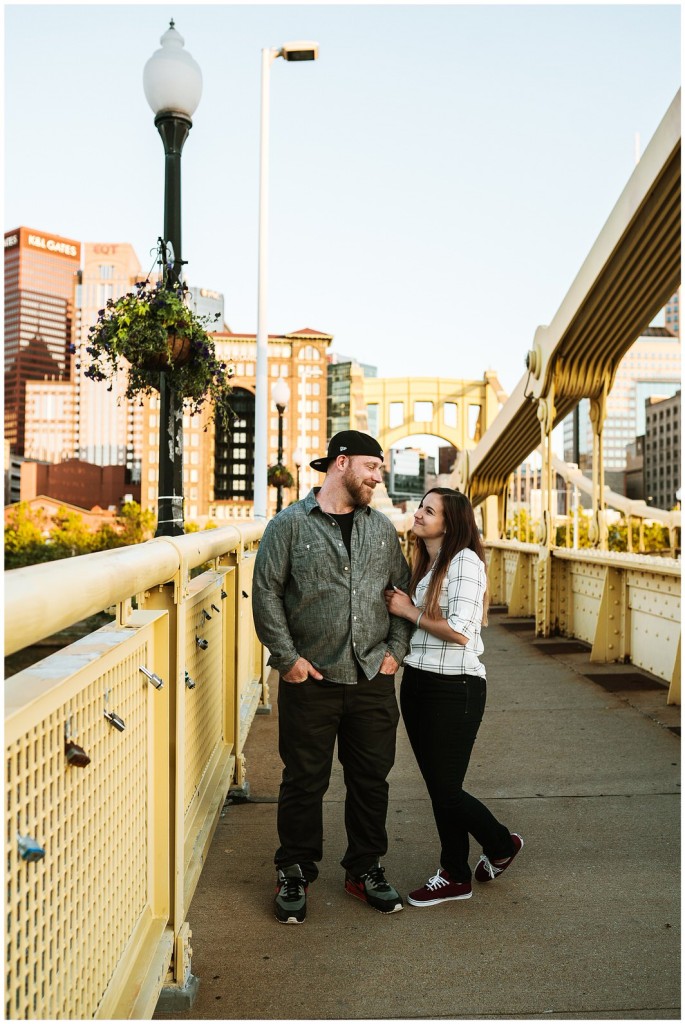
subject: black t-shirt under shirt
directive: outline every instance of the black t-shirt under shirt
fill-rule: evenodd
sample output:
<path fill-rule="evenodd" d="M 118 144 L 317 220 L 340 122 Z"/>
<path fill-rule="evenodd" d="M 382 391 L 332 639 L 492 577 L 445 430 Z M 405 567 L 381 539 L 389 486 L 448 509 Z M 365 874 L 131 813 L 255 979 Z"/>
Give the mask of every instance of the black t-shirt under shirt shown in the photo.
<path fill-rule="evenodd" d="M 344 514 L 335 514 L 331 513 L 332 517 L 337 521 L 341 531 L 342 538 L 351 560 L 351 539 L 353 526 L 354 510 Z"/>

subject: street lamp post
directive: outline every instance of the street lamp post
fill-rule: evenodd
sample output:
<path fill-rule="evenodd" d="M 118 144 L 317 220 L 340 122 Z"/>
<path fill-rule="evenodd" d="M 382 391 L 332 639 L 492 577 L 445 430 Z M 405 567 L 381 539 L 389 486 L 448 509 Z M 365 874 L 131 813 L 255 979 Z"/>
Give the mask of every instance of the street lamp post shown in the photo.
<path fill-rule="evenodd" d="M 290 390 L 286 382 L 283 378 L 279 377 L 272 387 L 272 395 L 278 414 L 278 445 L 277 464 L 280 470 L 283 464 L 283 418 L 286 406 L 290 397 Z M 282 508 L 282 483 L 277 483 L 277 500 L 276 513 L 280 512 Z"/>
<path fill-rule="evenodd" d="M 162 45 L 145 64 L 143 81 L 146 98 L 155 115 L 155 123 L 163 142 L 165 155 L 164 230 L 163 246 L 164 254 L 164 287 L 171 289 L 179 286 L 183 263 L 181 256 L 181 151 L 192 125 L 192 116 L 199 102 L 202 90 L 202 76 L 199 66 L 184 48 L 184 41 L 171 20 L 169 29 L 159 39 Z M 170 386 L 166 372 L 161 370 L 159 406 L 158 519 L 156 536 L 178 536 L 184 533 L 183 510 L 183 417 L 182 400 Z"/>
<path fill-rule="evenodd" d="M 268 454 L 267 435 L 268 400 L 267 388 L 268 366 L 267 298 L 268 188 L 269 73 L 271 65 L 277 57 L 282 57 L 287 61 L 309 61 L 318 59 L 318 44 L 313 42 L 290 42 L 279 48 L 262 48 L 261 73 L 260 160 L 258 266 L 258 317 L 256 350 L 255 439 L 254 468 L 254 518 L 265 519 L 267 508 L 267 458 Z"/>
<path fill-rule="evenodd" d="M 303 451 L 298 447 L 293 452 L 292 456 L 294 464 L 296 468 L 296 493 L 299 501 L 300 496 L 300 469 L 303 463 Z"/>

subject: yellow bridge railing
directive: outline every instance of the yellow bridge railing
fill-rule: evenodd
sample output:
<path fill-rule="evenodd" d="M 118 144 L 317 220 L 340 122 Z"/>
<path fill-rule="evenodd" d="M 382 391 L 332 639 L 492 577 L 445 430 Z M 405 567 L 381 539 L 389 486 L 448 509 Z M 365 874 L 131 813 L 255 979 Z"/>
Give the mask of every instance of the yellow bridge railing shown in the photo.
<path fill-rule="evenodd" d="M 250 597 L 254 555 L 264 526 L 244 524 L 6 572 L 6 653 L 21 649 L 104 608 L 116 606 L 114 621 L 5 682 L 7 913 L 6 1018 L 151 1018 L 163 986 L 187 986 L 191 978 L 187 912 L 216 823 L 231 782 L 241 786 L 245 779 L 244 743 L 257 706 L 268 704 L 262 649 L 254 632 Z"/>
<path fill-rule="evenodd" d="M 151 1018 L 161 993 L 193 989 L 188 910 L 227 791 L 246 784 L 244 746 L 254 714 L 269 705 L 263 650 L 254 631 L 251 602 L 253 562 L 263 525 L 247 523 L 6 572 L 5 577 L 5 654 L 20 650 L 105 608 L 112 609 L 112 622 L 5 681 L 6 811 L 6 1018 L 11 1019 Z M 594 661 L 631 660 L 669 683 L 669 702 L 679 702 L 680 630 L 680 562 L 668 559 L 546 548 L 514 542 L 487 543 L 491 600 L 509 605 L 509 614 L 535 616 L 537 635 L 560 633 L 590 642 Z M 405 552 L 411 516 L 392 515 Z"/>
<path fill-rule="evenodd" d="M 586 549 L 578 551 L 557 547 L 551 549 L 513 541 L 488 541 L 488 579 L 491 601 L 507 605 L 511 616 L 534 616 L 537 636 L 560 635 L 577 638 L 591 645 L 591 660 L 599 662 L 628 661 L 668 683 L 668 704 L 680 704 L 680 670 L 681 624 L 680 616 L 681 562 L 676 559 Z"/>

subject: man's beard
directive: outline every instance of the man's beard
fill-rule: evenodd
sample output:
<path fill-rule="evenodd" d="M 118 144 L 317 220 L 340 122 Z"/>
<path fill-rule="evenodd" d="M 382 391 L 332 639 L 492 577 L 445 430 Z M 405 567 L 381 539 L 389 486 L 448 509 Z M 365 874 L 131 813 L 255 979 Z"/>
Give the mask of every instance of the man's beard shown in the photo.
<path fill-rule="evenodd" d="M 349 496 L 353 503 L 357 506 L 365 507 L 369 505 L 372 497 L 374 488 L 370 485 L 364 483 L 360 480 L 356 478 L 348 471 L 344 477 L 345 486 Z"/>

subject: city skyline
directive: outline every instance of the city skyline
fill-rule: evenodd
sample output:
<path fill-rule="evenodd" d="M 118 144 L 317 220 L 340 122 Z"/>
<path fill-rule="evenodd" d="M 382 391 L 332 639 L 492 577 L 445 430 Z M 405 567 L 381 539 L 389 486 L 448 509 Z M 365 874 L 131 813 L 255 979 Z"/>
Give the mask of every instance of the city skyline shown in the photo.
<path fill-rule="evenodd" d="M 317 63 L 291 67 L 276 61 L 271 74 L 271 197 L 269 332 L 276 333 L 311 327 L 335 335 L 332 348 L 376 365 L 384 377 L 410 372 L 474 378 L 493 368 L 509 392 L 523 373 L 523 358 L 539 323 L 549 323 L 632 171 L 639 147 L 644 150 L 679 85 L 679 5 L 496 6 L 272 6 L 6 6 L 6 231 L 22 224 L 91 242 L 130 242 L 146 272 L 162 223 L 163 151 L 142 91 L 142 69 L 172 17 L 204 74 L 204 90 L 183 158 L 183 254 L 188 282 L 224 293 L 226 322 L 239 333 L 256 331 L 259 48 L 299 38 L 316 38 L 322 48 Z M 60 51 L 60 72 L 55 74 L 54 51 Z M 217 48 L 222 31 L 229 46 Z"/>

